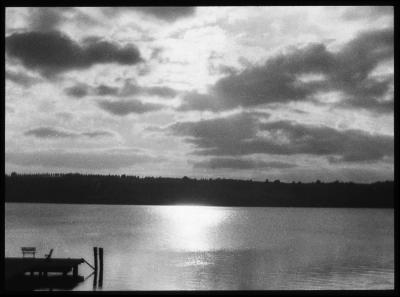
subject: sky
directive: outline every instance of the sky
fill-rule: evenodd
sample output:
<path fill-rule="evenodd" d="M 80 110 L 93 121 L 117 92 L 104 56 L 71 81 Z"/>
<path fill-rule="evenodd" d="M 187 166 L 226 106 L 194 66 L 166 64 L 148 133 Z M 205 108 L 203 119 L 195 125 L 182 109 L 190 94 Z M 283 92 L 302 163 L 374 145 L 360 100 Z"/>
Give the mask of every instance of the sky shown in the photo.
<path fill-rule="evenodd" d="M 315 180 L 369 182 L 394 179 L 394 81 L 393 8 L 385 6 L 306 7 L 286 6 L 258 7 L 229 7 L 6 7 L 5 173 L 79 172 L 84 173 L 205 178 L 228 178 L 311 182 Z"/>

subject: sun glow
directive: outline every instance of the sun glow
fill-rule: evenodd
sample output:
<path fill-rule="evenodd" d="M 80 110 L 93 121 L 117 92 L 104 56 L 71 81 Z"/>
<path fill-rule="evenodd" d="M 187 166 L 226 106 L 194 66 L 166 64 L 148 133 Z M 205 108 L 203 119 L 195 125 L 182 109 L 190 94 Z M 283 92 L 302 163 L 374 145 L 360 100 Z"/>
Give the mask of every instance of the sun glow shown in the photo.
<path fill-rule="evenodd" d="M 172 241 L 170 244 L 174 249 L 195 251 L 212 249 L 213 236 L 215 236 L 215 229 L 227 216 L 227 212 L 223 208 L 200 206 L 169 206 L 162 209 L 163 216 L 167 219 L 166 229 L 171 235 Z"/>

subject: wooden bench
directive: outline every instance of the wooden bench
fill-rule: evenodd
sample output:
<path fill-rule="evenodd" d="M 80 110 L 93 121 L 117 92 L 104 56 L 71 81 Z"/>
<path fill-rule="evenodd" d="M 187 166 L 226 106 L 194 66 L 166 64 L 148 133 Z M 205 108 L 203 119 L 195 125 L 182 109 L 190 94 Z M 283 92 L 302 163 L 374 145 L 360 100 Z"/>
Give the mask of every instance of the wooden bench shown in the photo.
<path fill-rule="evenodd" d="M 35 258 L 36 248 L 34 247 L 22 247 L 21 249 L 23 256 L 23 258 L 25 258 L 25 254 L 29 254 L 32 255 L 33 258 Z"/>

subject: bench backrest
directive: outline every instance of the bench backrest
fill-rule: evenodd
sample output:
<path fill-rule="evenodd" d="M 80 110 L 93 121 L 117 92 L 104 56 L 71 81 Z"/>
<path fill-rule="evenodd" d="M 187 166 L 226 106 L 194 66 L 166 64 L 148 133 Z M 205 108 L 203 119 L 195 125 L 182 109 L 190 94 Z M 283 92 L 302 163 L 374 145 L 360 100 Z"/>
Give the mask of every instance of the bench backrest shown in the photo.
<path fill-rule="evenodd" d="M 22 252 L 24 258 L 25 256 L 25 254 L 30 254 L 34 257 L 35 257 L 36 249 L 35 247 L 23 247 L 21 248 Z"/>
<path fill-rule="evenodd" d="M 46 259 L 50 259 L 52 255 L 53 251 L 53 249 L 51 249 L 48 255 L 47 253 L 45 256 Z"/>
<path fill-rule="evenodd" d="M 34 247 L 23 247 L 20 249 L 24 252 L 36 252 L 36 248 Z"/>

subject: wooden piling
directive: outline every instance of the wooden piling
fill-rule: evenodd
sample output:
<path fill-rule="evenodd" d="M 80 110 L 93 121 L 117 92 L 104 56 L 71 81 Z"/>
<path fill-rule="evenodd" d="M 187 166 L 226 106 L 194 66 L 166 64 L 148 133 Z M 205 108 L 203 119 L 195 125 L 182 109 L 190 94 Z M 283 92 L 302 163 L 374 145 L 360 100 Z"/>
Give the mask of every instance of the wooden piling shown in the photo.
<path fill-rule="evenodd" d="M 99 273 L 99 287 L 102 287 L 103 281 L 103 248 L 99 248 L 99 264 L 100 268 Z"/>
<path fill-rule="evenodd" d="M 93 273 L 93 289 L 94 291 L 97 287 L 97 274 L 95 270 Z"/>
<path fill-rule="evenodd" d="M 98 256 L 97 257 L 98 252 L 98 248 L 96 247 L 93 248 L 94 254 L 94 269 L 97 276 L 98 264 L 97 258 Z"/>

